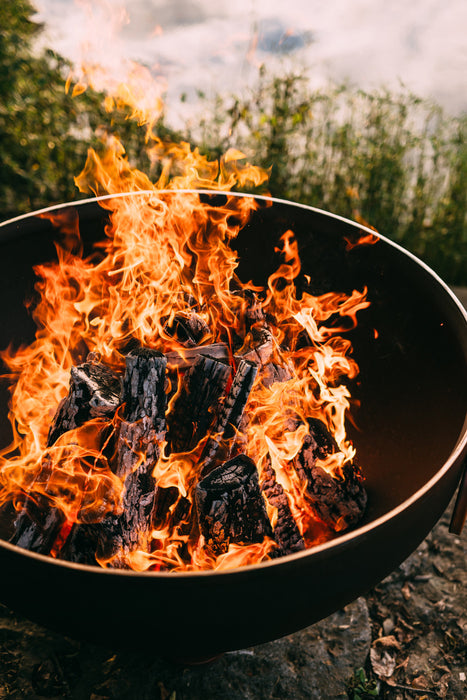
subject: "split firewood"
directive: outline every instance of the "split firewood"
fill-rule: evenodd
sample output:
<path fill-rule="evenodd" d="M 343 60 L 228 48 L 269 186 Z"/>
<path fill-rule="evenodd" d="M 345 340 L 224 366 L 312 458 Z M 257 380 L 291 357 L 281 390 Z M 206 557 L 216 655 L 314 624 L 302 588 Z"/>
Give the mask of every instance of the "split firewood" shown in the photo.
<path fill-rule="evenodd" d="M 75 525 L 63 550 L 63 557 L 78 562 L 83 555 L 87 563 L 92 563 L 92 554 L 97 552 L 97 558 L 105 560 L 113 560 L 111 565 L 115 567 L 125 566 L 125 555 L 147 543 L 152 524 L 156 484 L 152 472 L 160 454 L 159 446 L 164 437 L 166 428 L 165 415 L 166 404 L 165 387 L 166 357 L 159 352 L 148 348 L 137 348 L 126 356 L 126 370 L 123 381 L 123 419 L 120 424 L 116 444 L 115 474 L 123 481 L 121 512 L 108 514 L 100 523 Z M 84 554 L 79 551 L 84 544 Z"/>
<path fill-rule="evenodd" d="M 109 419 L 114 415 L 121 400 L 121 382 L 119 376 L 106 366 L 90 356 L 87 362 L 71 368 L 68 394 L 61 402 L 57 410 L 48 433 L 47 446 L 52 446 L 62 434 L 78 427 L 93 418 Z M 38 553 L 49 554 L 65 519 L 62 510 L 51 505 L 52 499 L 47 496 L 47 481 L 50 477 L 52 468 L 50 459 L 46 457 L 42 467 L 27 496 L 22 509 L 15 520 L 15 531 L 10 541 L 14 544 Z M 39 484 L 43 484 L 39 493 Z"/>
<path fill-rule="evenodd" d="M 170 452 L 184 452 L 191 451 L 206 434 L 214 418 L 219 401 L 224 392 L 231 373 L 230 366 L 209 356 L 199 355 L 192 366 L 188 369 L 183 378 L 180 389 L 173 406 L 167 418 L 168 427 L 167 440 Z"/>
<path fill-rule="evenodd" d="M 284 363 L 274 362 L 270 361 L 262 368 L 261 377 L 261 381 L 264 386 L 268 388 L 273 384 L 287 381 L 293 377 L 292 373 L 289 367 Z"/>
<path fill-rule="evenodd" d="M 71 368 L 69 390 L 67 395 L 60 404 L 55 415 L 50 428 L 47 441 L 48 446 L 53 445 L 60 435 L 83 424 L 90 419 L 100 417 L 111 419 L 121 401 L 121 384 L 120 377 L 104 364 L 92 360 Z"/>
<path fill-rule="evenodd" d="M 189 367 L 196 361 L 197 357 L 201 355 L 208 356 L 219 361 L 228 362 L 230 357 L 228 346 L 224 343 L 212 343 L 214 344 L 200 345 L 186 348 L 182 348 L 178 351 L 170 351 L 166 353 L 167 363 L 168 369 L 184 369 Z"/>
<path fill-rule="evenodd" d="M 156 483 L 152 473 L 160 454 L 160 443 L 165 436 L 166 426 L 165 410 L 166 406 L 165 383 L 166 359 L 160 352 L 147 348 L 140 348 L 126 356 L 126 370 L 123 382 L 123 420 L 120 425 L 117 441 L 117 456 L 115 473 L 124 481 L 121 515 L 112 514 L 105 518 L 102 527 L 102 533 L 99 539 L 99 556 L 105 559 L 110 558 L 118 553 L 125 554 L 143 545 L 147 540 L 152 524 Z"/>
<path fill-rule="evenodd" d="M 277 482 L 276 475 L 272 466 L 270 458 L 268 457 L 262 473 L 261 489 L 268 503 L 277 509 L 277 520 L 273 532 L 273 536 L 278 546 L 276 556 L 281 556 L 305 549 L 305 544 L 292 514 L 287 496 L 281 484 Z"/>
<path fill-rule="evenodd" d="M 367 501 L 367 495 L 360 478 L 359 473 L 355 465 L 344 463 L 341 476 L 332 475 L 316 463 L 318 459 L 322 459 L 338 450 L 336 442 L 323 423 L 317 419 L 309 419 L 309 432 L 305 438 L 301 449 L 294 461 L 294 466 L 301 479 L 306 482 L 306 491 L 307 497 L 313 508 L 321 520 L 332 529 L 337 532 L 355 525 L 361 518 L 365 510 Z"/>
<path fill-rule="evenodd" d="M 50 478 L 52 467 L 51 461 L 46 457 L 43 461 L 41 469 L 32 486 L 29 494 L 26 498 L 22 509 L 19 513 L 14 523 L 15 531 L 10 539 L 11 543 L 30 551 L 42 554 L 49 554 L 65 520 L 64 512 L 59 509 L 51 506 L 51 501 L 46 492 L 48 482 Z"/>
<path fill-rule="evenodd" d="M 274 343 L 272 333 L 264 326 L 254 326 L 251 330 L 247 337 L 243 347 L 236 356 L 236 358 L 251 361 L 261 366 L 266 364 L 269 360 L 274 350 Z"/>
<path fill-rule="evenodd" d="M 208 338 L 211 334 L 209 327 L 202 317 L 192 311 L 180 312 L 176 313 L 171 323 L 166 325 L 164 330 L 176 339 L 179 343 L 187 347 L 193 347 L 202 343 L 203 339 Z"/>
<path fill-rule="evenodd" d="M 258 370 L 257 365 L 245 360 L 241 360 L 234 377 L 229 391 L 222 404 L 200 459 L 202 467 L 202 476 L 206 475 L 229 457 L 235 432 L 238 427 Z"/>
<path fill-rule="evenodd" d="M 225 553 L 231 543 L 246 544 L 262 542 L 265 536 L 272 537 L 272 530 L 266 511 L 264 499 L 259 485 L 258 474 L 254 462 L 244 454 L 237 456 L 215 469 L 207 476 L 199 482 L 195 490 L 195 499 L 200 530 L 204 538 L 207 549 L 216 555 Z"/>
<path fill-rule="evenodd" d="M 179 390 L 167 418 L 167 452 L 172 453 L 188 452 L 194 449 L 200 441 L 205 437 L 214 418 L 219 403 L 231 374 L 231 367 L 227 364 L 205 355 L 198 355 L 194 362 L 184 374 Z M 190 502 L 181 497 L 176 487 L 157 488 L 155 507 L 155 524 L 157 528 L 163 527 L 167 522 L 169 512 L 178 500 L 178 505 L 171 515 L 172 522 L 185 519 Z"/>

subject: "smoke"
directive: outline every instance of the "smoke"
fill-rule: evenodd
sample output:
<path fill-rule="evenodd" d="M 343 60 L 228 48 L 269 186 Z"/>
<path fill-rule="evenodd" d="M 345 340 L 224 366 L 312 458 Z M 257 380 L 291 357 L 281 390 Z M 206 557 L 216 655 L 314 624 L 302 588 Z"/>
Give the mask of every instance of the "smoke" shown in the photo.
<path fill-rule="evenodd" d="M 140 61 L 166 79 L 168 85 L 167 102 L 175 108 L 184 93 L 188 109 L 197 102 L 199 93 L 237 92 L 256 79 L 258 65 L 265 64 L 270 71 L 300 70 L 308 74 L 314 86 L 346 81 L 364 89 L 383 87 L 396 90 L 402 85 L 422 97 L 433 98 L 454 114 L 467 109 L 465 78 L 467 71 L 467 45 L 465 41 L 465 28 L 467 24 L 467 3 L 463 0 L 396 0 L 293 0 L 239 0 L 235 2 L 204 0 L 129 0 L 119 3 L 93 2 L 94 13 L 107 5 L 124 5 L 111 22 L 102 19 L 89 25 L 83 3 L 72 0 L 35 0 L 40 12 L 39 18 L 47 24 L 49 45 L 79 64 L 82 59 L 84 46 L 94 46 L 95 58 L 109 66 L 120 66 L 123 59 Z M 109 33 L 119 21 L 121 31 L 110 40 Z"/>

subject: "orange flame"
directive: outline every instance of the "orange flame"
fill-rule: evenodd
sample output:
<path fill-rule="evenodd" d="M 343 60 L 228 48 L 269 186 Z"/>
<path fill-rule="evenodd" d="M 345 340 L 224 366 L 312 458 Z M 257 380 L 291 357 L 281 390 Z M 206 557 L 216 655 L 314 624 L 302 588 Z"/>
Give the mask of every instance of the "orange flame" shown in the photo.
<path fill-rule="evenodd" d="M 0 505 L 10 500 L 18 510 L 36 493 L 64 514 L 65 524 L 51 554 L 57 557 L 72 523 L 95 523 L 122 508 L 123 479 L 115 475 L 108 452 L 109 438 L 118 430 L 119 413 L 114 420 L 94 419 L 60 437 L 54 445 L 47 446 L 47 432 L 58 405 L 67 393 L 71 366 L 82 363 L 90 352 L 116 371 L 124 370 L 126 348 L 133 342 L 184 358 L 185 349 L 169 330 L 177 315 L 189 314 L 193 306 L 208 329 L 201 342 L 224 344 L 232 365 L 236 364 L 233 336 L 243 339 L 242 353 L 251 349 L 253 331 L 261 326 L 260 320 L 246 329 L 245 311 L 252 298 L 260 316 L 274 319 L 266 355 L 279 363 L 288 374 L 286 380 L 265 386 L 259 372 L 244 410 L 248 420 L 236 431 L 235 440 L 257 465 L 260 481 L 266 462 L 270 460 L 304 540 L 309 546 L 333 535 L 305 500 L 305 486 L 291 466 L 307 436 L 307 418 L 320 418 L 335 438 L 338 449 L 319 465 L 328 472 L 339 476 L 345 463 L 352 462 L 356 452 L 346 436 L 345 421 L 351 398 L 346 382 L 358 373 L 350 342 L 341 334 L 356 325 L 356 314 L 368 306 L 365 290 L 348 295 L 331 293 L 316 297 L 304 291 L 298 299 L 294 282 L 301 272 L 298 244 L 291 229 L 283 234 L 277 249 L 282 261 L 263 289 L 241 281 L 236 274 L 238 258 L 231 244 L 260 203 L 252 196 L 235 196 L 228 193 L 234 188 L 256 188 L 267 182 L 268 172 L 247 163 L 243 153 L 232 148 L 218 161 L 211 161 L 186 143 L 166 144 L 152 132 L 161 108 L 160 88 L 147 90 L 145 80 L 152 84 L 146 71 L 133 68 L 124 82 L 106 84 L 108 109 L 129 104 L 137 120 L 148 125 L 149 154 L 162 173 L 155 184 L 141 171 L 131 168 L 121 142 L 109 135 L 103 156 L 90 149 L 85 166 L 75 181 L 81 192 L 111 195 L 100 203 L 110 214 L 105 239 L 96 245 L 91 255 L 83 259 L 78 219 L 74 208 L 47 215 L 57 230 L 57 261 L 36 266 L 36 297 L 27 303 L 39 330 L 31 346 L 5 350 L 1 355 L 13 382 L 9 413 L 14 435 L 12 444 L 0 452 Z M 190 520 L 204 439 L 191 452 L 166 454 L 164 442 L 152 473 L 160 495 L 168 500 L 163 518 L 152 527 L 147 548 L 97 558 L 103 567 L 122 561 L 136 570 L 180 570 L 223 569 L 266 560 L 277 546 L 271 538 L 249 545 L 232 544 L 218 557 L 209 551 Z M 87 67 L 69 80 L 68 88 L 75 79 L 74 93 L 108 79 L 96 68 Z M 214 206 L 192 190 L 201 188 L 224 193 L 223 204 Z M 273 524 L 278 512 L 270 505 L 267 509 Z M 146 457 L 140 454 L 133 468 L 137 469 Z M 137 196 L 119 197 L 128 192 Z"/>

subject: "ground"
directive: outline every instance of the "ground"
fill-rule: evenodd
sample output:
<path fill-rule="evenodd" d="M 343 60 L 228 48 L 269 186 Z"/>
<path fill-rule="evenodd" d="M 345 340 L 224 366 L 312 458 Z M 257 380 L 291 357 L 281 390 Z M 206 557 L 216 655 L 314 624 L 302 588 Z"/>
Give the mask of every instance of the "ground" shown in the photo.
<path fill-rule="evenodd" d="M 20 617 L 0 605 L 0 700 L 31 700 L 67 698 L 78 700 L 268 700 L 276 699 L 323 700 L 376 697 L 398 700 L 442 698 L 461 700 L 466 697 L 467 580 L 466 557 L 467 531 L 460 538 L 447 532 L 452 504 L 437 525 L 415 552 L 388 577 L 365 596 L 320 623 L 289 636 L 254 648 L 228 653 L 204 666 L 186 667 L 144 654 L 130 653 L 96 647 L 54 634 Z"/>

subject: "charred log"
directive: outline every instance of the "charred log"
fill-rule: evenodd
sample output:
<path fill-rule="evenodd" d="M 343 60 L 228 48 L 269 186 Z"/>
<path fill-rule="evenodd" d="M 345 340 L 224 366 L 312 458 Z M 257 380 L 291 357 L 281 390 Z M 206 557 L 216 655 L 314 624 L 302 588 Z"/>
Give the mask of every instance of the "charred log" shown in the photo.
<path fill-rule="evenodd" d="M 121 400 L 121 384 L 119 376 L 101 362 L 88 361 L 80 365 L 71 367 L 69 391 L 67 396 L 63 399 L 58 408 L 50 428 L 47 441 L 48 446 L 54 444 L 58 437 L 69 430 L 76 428 L 92 418 L 100 417 L 111 418 L 114 414 Z"/>
<path fill-rule="evenodd" d="M 205 539 L 206 547 L 215 555 L 225 553 L 231 543 L 246 544 L 262 542 L 265 536 L 272 536 L 272 530 L 266 511 L 264 499 L 260 488 L 256 466 L 250 458 L 241 454 L 215 469 L 198 484 L 195 490 L 195 499 L 200 530 Z"/>
<path fill-rule="evenodd" d="M 287 381 L 292 378 L 292 373 L 287 365 L 271 361 L 266 364 L 262 369 L 261 374 L 261 381 L 264 386 L 268 388 L 273 384 L 277 382 L 281 383 Z"/>
<path fill-rule="evenodd" d="M 214 344 L 200 345 L 191 347 L 178 351 L 171 351 L 166 353 L 167 365 L 168 369 L 182 369 L 189 368 L 196 360 L 198 356 L 208 356 L 219 361 L 229 362 L 229 350 L 227 345 L 223 343 L 212 343 Z"/>
<path fill-rule="evenodd" d="M 14 522 L 14 533 L 10 539 L 11 543 L 30 551 L 42 554 L 49 554 L 60 530 L 65 520 L 64 512 L 52 505 L 52 501 L 47 494 L 47 484 L 51 474 L 52 464 L 50 460 L 45 458 L 39 473 L 26 497 L 22 508 Z"/>
<path fill-rule="evenodd" d="M 101 523 L 95 524 L 74 524 L 69 535 L 60 551 L 60 558 L 71 562 L 88 565 L 98 565 L 96 557 L 96 551 L 102 530 Z"/>
<path fill-rule="evenodd" d="M 51 506 L 50 500 L 42 494 L 35 494 L 34 497 L 28 496 L 22 509 L 14 523 L 15 531 L 10 539 L 10 543 L 39 554 L 50 554 L 56 539 L 65 520 L 65 516 L 61 510 Z"/>
<path fill-rule="evenodd" d="M 275 473 L 269 458 L 263 470 L 263 476 L 261 484 L 261 489 L 268 503 L 277 509 L 277 520 L 274 529 L 273 536 L 278 546 L 277 554 L 281 556 L 305 549 L 305 544 L 292 514 L 287 496 L 281 484 L 277 482 Z"/>
<path fill-rule="evenodd" d="M 115 473 L 124 481 L 121 513 L 107 515 L 103 521 L 90 530 L 87 525 L 79 527 L 88 528 L 89 538 L 96 536 L 98 540 L 96 547 L 99 558 L 106 560 L 116 557 L 111 566 L 124 566 L 125 555 L 146 543 L 152 524 L 156 484 L 152 472 L 160 454 L 159 444 L 165 434 L 166 425 L 165 420 L 165 378 L 166 358 L 159 352 L 146 348 L 139 348 L 126 357 L 126 370 L 123 382 L 123 416 L 118 435 Z M 85 533 L 75 531 L 74 537 L 85 538 Z"/>
<path fill-rule="evenodd" d="M 274 344 L 271 332 L 264 326 L 254 326 L 251 330 L 247 337 L 244 346 L 236 357 L 240 360 L 241 359 L 256 363 L 261 366 L 268 362 L 274 350 Z"/>
<path fill-rule="evenodd" d="M 168 425 L 167 441 L 171 452 L 182 452 L 191 451 L 206 434 L 214 418 L 214 411 L 225 390 L 231 371 L 230 366 L 211 357 L 199 355 L 190 369 L 184 375 L 181 387 L 172 409 L 167 419 Z"/>
<path fill-rule="evenodd" d="M 242 359 L 239 364 L 229 391 L 224 401 L 211 431 L 211 436 L 207 441 L 201 457 L 202 471 L 203 476 L 207 475 L 213 469 L 229 457 L 235 432 L 239 425 L 251 390 L 257 373 L 257 365 Z"/>
<path fill-rule="evenodd" d="M 309 432 L 305 439 L 301 450 L 295 460 L 295 469 L 299 475 L 307 484 L 306 491 L 307 497 L 313 508 L 321 520 L 336 532 L 353 526 L 362 518 L 367 502 L 367 495 L 362 483 L 358 469 L 354 465 L 347 463 L 343 467 L 341 476 L 333 476 L 316 463 L 318 459 L 322 459 L 338 450 L 336 442 L 323 423 L 317 419 L 309 419 Z"/>
<path fill-rule="evenodd" d="M 166 332 L 177 340 L 181 344 L 187 347 L 192 347 L 200 344 L 203 340 L 208 338 L 211 334 L 209 327 L 202 317 L 192 311 L 183 313 L 181 312 L 175 314 L 173 321 L 165 326 Z"/>

